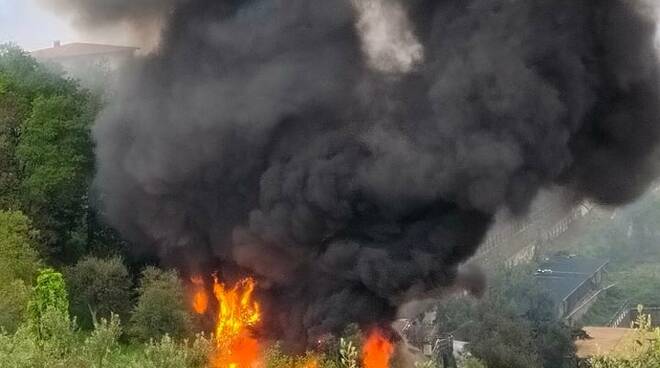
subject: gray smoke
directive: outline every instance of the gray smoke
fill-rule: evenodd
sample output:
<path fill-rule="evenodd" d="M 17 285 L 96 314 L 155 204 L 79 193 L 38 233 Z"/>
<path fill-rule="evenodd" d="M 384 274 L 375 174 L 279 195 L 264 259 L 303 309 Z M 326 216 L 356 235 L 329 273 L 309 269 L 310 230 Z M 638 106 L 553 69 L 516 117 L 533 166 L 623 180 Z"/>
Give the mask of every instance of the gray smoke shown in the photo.
<path fill-rule="evenodd" d="M 474 254 L 496 211 L 505 208 L 522 215 L 540 188 L 560 185 L 572 191 L 576 199 L 587 198 L 609 205 L 623 204 L 639 195 L 654 177 L 654 153 L 660 136 L 660 82 L 653 20 L 632 0 L 452 0 L 370 1 L 394 8 L 365 13 L 356 0 L 190 0 L 163 3 L 169 10 L 159 49 L 127 74 L 121 93 L 104 111 L 95 126 L 98 166 L 96 183 L 102 195 L 106 219 L 135 244 L 147 246 L 165 259 L 196 271 L 217 267 L 258 276 L 267 313 L 266 333 L 301 345 L 326 332 L 336 332 L 352 321 L 365 325 L 390 322 L 400 305 L 453 286 L 479 284 L 459 278 L 458 266 Z M 395 25 L 366 24 L 380 12 L 404 12 Z M 78 2 L 83 17 L 107 12 L 103 1 Z M 153 2 L 131 2 L 124 10 L 137 14 L 160 10 Z M 416 51 L 403 58 L 381 41 L 390 39 Z M 397 34 L 373 38 L 377 29 Z M 395 62 L 379 69 L 378 58 Z"/>
<path fill-rule="evenodd" d="M 42 5 L 59 13 L 72 16 L 74 23 L 80 26 L 87 27 L 96 27 L 106 25 L 112 25 L 119 22 L 124 23 L 133 23 L 137 25 L 146 21 L 152 21 L 164 17 L 172 10 L 175 3 L 181 3 L 186 0 L 33 0 Z"/>

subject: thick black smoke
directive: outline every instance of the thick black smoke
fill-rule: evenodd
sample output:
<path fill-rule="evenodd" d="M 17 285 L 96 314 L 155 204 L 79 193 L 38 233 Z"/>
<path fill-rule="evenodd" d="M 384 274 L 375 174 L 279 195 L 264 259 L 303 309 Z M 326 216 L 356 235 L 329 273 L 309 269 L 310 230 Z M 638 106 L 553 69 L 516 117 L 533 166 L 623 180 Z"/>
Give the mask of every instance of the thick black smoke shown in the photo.
<path fill-rule="evenodd" d="M 653 155 L 660 136 L 660 80 L 655 45 L 655 24 L 648 10 L 631 0 L 374 0 L 375 5 L 392 7 L 392 19 L 378 18 L 380 13 L 356 0 L 190 0 L 174 3 L 158 51 L 132 70 L 117 98 L 104 111 L 95 128 L 98 163 L 97 185 L 103 196 L 107 220 L 136 244 L 147 244 L 165 259 L 175 259 L 188 267 L 235 266 L 260 277 L 267 311 L 267 333 L 298 343 L 341 329 L 349 322 L 368 324 L 388 322 L 402 303 L 458 283 L 458 267 L 474 253 L 497 211 L 505 207 L 522 214 L 539 189 L 559 184 L 575 191 L 575 196 L 614 205 L 629 201 L 643 191 L 654 175 Z M 387 48 L 394 39 L 406 47 Z M 388 27 L 400 35 L 388 40 Z"/>

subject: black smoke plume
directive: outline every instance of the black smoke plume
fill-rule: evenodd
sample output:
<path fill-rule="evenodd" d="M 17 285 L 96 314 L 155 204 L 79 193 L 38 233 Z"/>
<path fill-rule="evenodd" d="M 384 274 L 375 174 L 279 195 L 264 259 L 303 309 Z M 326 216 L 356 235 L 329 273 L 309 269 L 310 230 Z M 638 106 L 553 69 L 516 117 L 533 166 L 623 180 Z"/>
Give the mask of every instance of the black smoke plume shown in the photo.
<path fill-rule="evenodd" d="M 400 304 L 461 283 L 459 266 L 474 254 L 496 211 L 506 208 L 521 215 L 541 188 L 560 185 L 572 191 L 577 199 L 587 198 L 609 205 L 623 204 L 639 195 L 653 179 L 655 150 L 660 136 L 660 80 L 655 45 L 655 21 L 641 3 L 630 0 L 279 0 L 191 0 L 165 2 L 167 18 L 158 50 L 131 69 L 119 93 L 102 114 L 95 127 L 98 164 L 96 183 L 102 195 L 107 220 L 136 244 L 146 245 L 164 259 L 195 270 L 216 267 L 241 270 L 259 277 L 267 313 L 266 333 L 302 345 L 325 333 L 341 330 L 349 321 L 367 325 L 389 322 Z M 101 11 L 103 2 L 79 1 L 84 11 Z M 397 41 L 402 47 L 387 47 Z"/>

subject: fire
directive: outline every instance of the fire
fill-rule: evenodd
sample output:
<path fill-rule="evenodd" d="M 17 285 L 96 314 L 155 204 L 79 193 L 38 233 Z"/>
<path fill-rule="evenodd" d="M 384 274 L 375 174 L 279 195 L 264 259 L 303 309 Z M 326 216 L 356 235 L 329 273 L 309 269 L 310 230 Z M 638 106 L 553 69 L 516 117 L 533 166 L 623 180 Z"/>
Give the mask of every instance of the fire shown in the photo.
<path fill-rule="evenodd" d="M 208 296 L 205 287 L 204 281 L 202 277 L 192 277 L 191 281 L 194 286 L 194 290 L 193 301 L 192 305 L 194 312 L 198 314 L 203 314 L 207 312 L 208 306 Z"/>
<path fill-rule="evenodd" d="M 247 328 L 256 325 L 261 319 L 260 305 L 251 298 L 257 283 L 251 278 L 247 278 L 240 280 L 232 289 L 227 289 L 224 284 L 218 281 L 217 277 L 214 278 L 213 292 L 219 304 L 218 317 L 217 324 L 215 330 L 216 336 L 233 337 L 239 336 L 247 330 Z"/>
<path fill-rule="evenodd" d="M 374 329 L 370 334 L 364 344 L 362 350 L 362 362 L 364 368 L 388 368 L 390 359 L 394 351 L 394 345 L 385 336 L 382 331 L 378 329 Z"/>
<path fill-rule="evenodd" d="M 315 358 L 311 358 L 313 359 L 309 359 L 303 366 L 303 368 L 319 368 L 319 364 L 317 359 Z"/>
<path fill-rule="evenodd" d="M 229 288 L 214 276 L 213 287 L 213 294 L 217 300 L 217 313 L 214 334 L 215 350 L 210 358 L 210 368 L 252 368 L 258 360 L 260 348 L 257 340 L 252 336 L 251 328 L 257 325 L 261 319 L 260 304 L 253 299 L 253 294 L 256 284 L 253 278 L 245 278 L 236 283 L 233 287 Z M 208 309 L 208 296 L 201 277 L 195 277 L 191 279 L 195 289 L 192 301 L 193 310 L 197 313 L 202 314 L 206 313 Z"/>

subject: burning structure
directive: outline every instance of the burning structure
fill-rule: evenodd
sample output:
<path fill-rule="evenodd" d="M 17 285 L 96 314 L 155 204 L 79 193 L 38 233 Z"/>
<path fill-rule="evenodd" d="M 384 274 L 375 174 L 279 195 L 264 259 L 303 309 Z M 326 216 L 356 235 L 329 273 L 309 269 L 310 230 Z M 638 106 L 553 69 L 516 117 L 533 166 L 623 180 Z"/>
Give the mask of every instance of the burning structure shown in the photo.
<path fill-rule="evenodd" d="M 350 321 L 368 327 L 388 325 L 402 304 L 419 297 L 439 294 L 456 284 L 477 290 L 481 281 L 475 275 L 460 272 L 459 266 L 475 253 L 496 212 L 505 209 L 522 215 L 539 189 L 560 184 L 574 197 L 616 206 L 640 195 L 655 174 L 654 157 L 660 133 L 660 78 L 655 43 L 656 26 L 647 2 L 631 0 L 194 0 L 145 1 L 52 0 L 64 10 L 76 7 L 81 19 L 139 23 L 159 18 L 164 25 L 159 48 L 130 69 L 117 96 L 103 111 L 94 129 L 98 168 L 96 182 L 107 220 L 136 245 L 194 274 L 222 270 L 221 280 L 231 280 L 248 275 L 259 281 L 255 292 L 262 302 L 262 333 L 302 347 L 324 333 L 340 331 Z"/>

